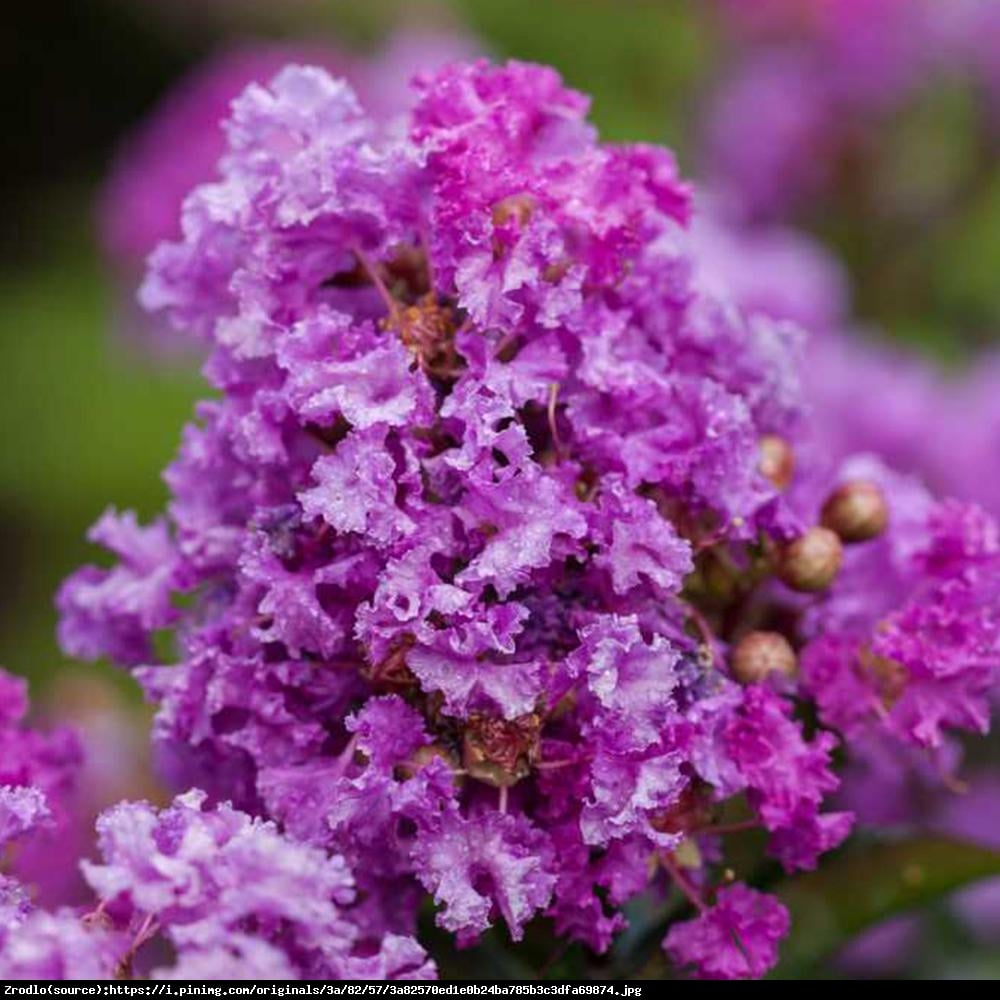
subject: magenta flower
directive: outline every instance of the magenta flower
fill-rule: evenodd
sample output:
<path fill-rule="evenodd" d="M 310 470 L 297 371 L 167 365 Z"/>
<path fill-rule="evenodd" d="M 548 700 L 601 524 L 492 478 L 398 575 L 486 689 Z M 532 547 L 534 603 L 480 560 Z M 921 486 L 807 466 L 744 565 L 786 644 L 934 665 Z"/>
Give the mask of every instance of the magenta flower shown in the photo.
<path fill-rule="evenodd" d="M 192 188 L 211 179 L 226 145 L 220 122 L 228 116 L 230 103 L 251 81 L 268 79 L 290 61 L 300 60 L 324 66 L 332 72 L 347 73 L 351 71 L 351 59 L 331 46 L 271 43 L 223 51 L 191 73 L 166 95 L 159 106 L 122 147 L 103 191 L 99 212 L 100 240 L 111 259 L 130 269 L 138 267 L 161 241 L 178 237 L 181 204 Z"/>
<path fill-rule="evenodd" d="M 172 87 L 135 132 L 122 144 L 102 192 L 98 219 L 101 241 L 108 258 L 132 280 L 147 256 L 161 241 L 179 238 L 182 203 L 192 189 L 217 177 L 218 162 L 227 149 L 222 124 L 229 115 L 231 103 L 251 82 L 266 82 L 290 62 L 313 64 L 350 79 L 372 113 L 388 118 L 403 111 L 409 102 L 409 79 L 418 72 L 476 54 L 476 46 L 461 34 L 404 29 L 389 38 L 381 52 L 367 61 L 330 42 L 248 42 L 216 53 Z"/>
<path fill-rule="evenodd" d="M 778 942 L 787 933 L 789 922 L 787 910 L 774 898 L 747 888 L 739 883 L 719 891 L 714 905 L 703 912 L 695 919 L 673 925 L 665 940 L 665 948 L 678 964 L 695 968 L 700 978 L 713 979 L 760 978 L 775 962 Z"/>
<path fill-rule="evenodd" d="M 0 930 L 0 972 L 7 978 L 107 978 L 131 975 L 133 959 L 145 943 L 160 934 L 170 941 L 175 957 L 173 965 L 151 969 L 153 979 L 238 978 L 429 978 L 435 969 L 414 941 L 390 934 L 372 947 L 359 948 L 359 927 L 343 913 L 355 900 L 355 884 L 342 859 L 282 837 L 273 825 L 255 820 L 226 806 L 210 811 L 203 809 L 204 794 L 193 792 L 177 798 L 171 807 L 159 813 L 145 803 L 124 803 L 107 811 L 97 822 L 102 863 L 83 862 L 84 874 L 100 903 L 83 917 L 66 909 L 54 913 L 30 909 Z"/>
<path fill-rule="evenodd" d="M 66 839 L 73 826 L 76 788 L 81 762 L 80 742 L 75 732 L 65 726 L 46 732 L 24 726 L 23 720 L 28 708 L 26 682 L 0 670 L 0 847 L 16 841 L 18 849 L 12 857 L 12 872 L 19 876 L 35 867 L 42 856 L 49 871 L 74 864 L 75 859 L 66 857 Z M 10 889 L 20 899 L 15 880 L 3 876 L 0 880 L 0 908 L 5 905 L 6 892 Z"/>
<path fill-rule="evenodd" d="M 165 771 L 179 788 L 201 788 L 158 815 L 145 806 L 122 806 L 101 821 L 104 863 L 85 870 L 134 950 L 145 916 L 160 920 L 187 973 L 229 975 L 239 960 L 273 976 L 431 971 L 413 938 L 420 901 L 434 899 L 438 924 L 465 946 L 499 923 L 518 941 L 533 917 L 549 915 L 561 935 L 603 952 L 626 922 L 624 905 L 639 894 L 682 890 L 703 915 L 667 934 L 668 951 L 701 975 L 761 976 L 774 962 L 788 916 L 774 899 L 738 885 L 720 889 L 724 802 L 751 812 L 744 824 L 767 828 L 769 853 L 789 869 L 810 867 L 849 833 L 851 814 L 827 810 L 840 725 L 932 747 L 952 728 L 981 728 L 997 602 L 994 523 L 972 508 L 939 502 L 875 465 L 832 466 L 810 427 L 799 381 L 804 335 L 794 324 L 741 308 L 689 230 L 690 192 L 666 149 L 601 144 L 586 119 L 587 101 L 544 66 L 474 62 L 419 76 L 413 114 L 391 126 L 364 112 L 352 89 L 319 69 L 291 66 L 234 101 L 219 176 L 186 198 L 180 239 L 154 251 L 141 298 L 212 349 L 204 370 L 218 397 L 201 406 L 166 477 L 172 496 L 165 518 L 148 529 L 108 514 L 95 533 L 120 557 L 112 569 L 82 568 L 58 597 L 66 651 L 129 666 L 157 709 L 154 738 Z M 796 704 L 812 695 L 827 727 L 810 736 Z M 856 475 L 877 517 L 859 520 L 850 487 Z M 153 636 L 172 629 L 174 663 L 155 660 Z M 858 718 L 839 717 L 861 684 Z M 193 887 L 181 905 L 172 896 L 175 877 Z M 260 890 L 232 894 L 238 876 Z M 301 899 L 305 877 L 324 891 Z"/>

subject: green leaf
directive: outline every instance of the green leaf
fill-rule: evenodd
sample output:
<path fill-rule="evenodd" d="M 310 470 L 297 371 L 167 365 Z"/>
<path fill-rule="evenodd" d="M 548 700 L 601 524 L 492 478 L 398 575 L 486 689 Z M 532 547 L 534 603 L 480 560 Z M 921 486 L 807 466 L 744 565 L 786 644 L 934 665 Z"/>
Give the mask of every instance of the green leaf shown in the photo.
<path fill-rule="evenodd" d="M 792 931 L 782 948 L 781 961 L 774 978 L 793 978 L 806 973 L 860 932 L 889 917 L 914 909 L 975 881 L 1000 874 L 1000 852 L 961 840 L 930 836 L 854 850 L 827 861 L 819 870 L 784 881 L 774 889 L 791 912 Z"/>

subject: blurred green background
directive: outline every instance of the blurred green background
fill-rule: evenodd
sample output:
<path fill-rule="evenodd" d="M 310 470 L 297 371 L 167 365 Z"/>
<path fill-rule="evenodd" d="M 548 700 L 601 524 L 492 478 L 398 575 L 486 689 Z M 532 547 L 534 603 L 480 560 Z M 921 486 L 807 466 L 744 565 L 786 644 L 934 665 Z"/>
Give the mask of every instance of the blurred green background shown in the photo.
<path fill-rule="evenodd" d="M 677 0 L 458 0 L 429 3 L 212 0 L 58 0 L 33 5 L 14 1 L 5 8 L 6 44 L 0 48 L 8 151 L 0 163 L 6 210 L 0 218 L 0 525 L 5 571 L 0 578 L 0 663 L 29 678 L 41 702 L 60 676 L 95 670 L 68 662 L 56 645 L 53 594 L 66 574 L 96 555 L 85 541 L 86 530 L 109 503 L 153 516 L 166 500 L 159 474 L 173 453 L 193 403 L 204 391 L 190 356 L 153 356 L 123 330 L 131 288 L 121 288 L 98 251 L 94 233 L 95 196 L 118 144 L 183 73 L 226 42 L 251 38 L 326 38 L 360 51 L 371 49 L 401 20 L 456 26 L 478 38 L 488 53 L 553 63 L 572 84 L 594 95 L 593 118 L 607 138 L 664 141 L 675 149 L 686 172 L 696 176 L 699 109 L 728 56 L 706 2 Z M 902 239 L 891 218 L 858 219 L 834 205 L 806 222 L 844 256 L 854 281 L 857 312 L 889 333 L 951 364 L 990 339 L 1000 324 L 1000 302 L 995 263 L 1000 257 L 1000 172 L 992 160 L 984 171 L 971 162 L 984 154 L 970 136 L 969 108 L 960 94 L 946 89 L 928 94 L 909 117 L 894 124 L 886 149 L 884 184 L 949 185 L 968 174 L 977 182 L 940 218 L 921 228 L 920 239 Z M 964 955 L 966 970 L 994 956 L 948 938 L 952 926 L 936 911 L 945 953 Z M 917 976 L 943 967 L 930 951 L 908 971 Z"/>

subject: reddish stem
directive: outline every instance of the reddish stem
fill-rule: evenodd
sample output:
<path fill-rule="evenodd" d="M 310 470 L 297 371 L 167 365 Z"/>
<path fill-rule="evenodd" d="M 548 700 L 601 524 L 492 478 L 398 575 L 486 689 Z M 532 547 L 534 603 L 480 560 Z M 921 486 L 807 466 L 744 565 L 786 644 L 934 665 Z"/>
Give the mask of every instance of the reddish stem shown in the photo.
<path fill-rule="evenodd" d="M 379 274 L 377 267 L 359 247 L 354 247 L 353 251 L 369 278 L 380 294 L 391 316 L 396 313 L 398 306 Z"/>
<path fill-rule="evenodd" d="M 555 770 L 586 762 L 593 758 L 587 757 L 578 757 L 552 761 L 544 761 L 536 763 L 534 766 L 536 770 L 544 770 L 548 771 Z"/>
<path fill-rule="evenodd" d="M 338 777 L 343 775 L 346 771 L 352 760 L 356 749 L 360 734 L 356 733 L 352 735 L 345 748 L 336 760 L 335 771 Z"/>
<path fill-rule="evenodd" d="M 712 825 L 699 828 L 694 832 L 699 835 L 724 835 L 762 828 L 761 822 L 757 819 L 748 819 L 748 820 L 724 824 Z"/>
<path fill-rule="evenodd" d="M 699 913 L 703 913 L 707 910 L 707 906 L 702 899 L 697 889 L 690 881 L 669 852 L 662 852 L 661 857 L 661 862 L 679 890 Z"/>
<path fill-rule="evenodd" d="M 712 665 L 718 667 L 715 640 L 708 622 L 698 609 L 692 604 L 688 602 L 684 602 L 685 608 L 688 615 L 695 624 L 697 630 L 702 642 L 707 648 L 711 657 Z"/>

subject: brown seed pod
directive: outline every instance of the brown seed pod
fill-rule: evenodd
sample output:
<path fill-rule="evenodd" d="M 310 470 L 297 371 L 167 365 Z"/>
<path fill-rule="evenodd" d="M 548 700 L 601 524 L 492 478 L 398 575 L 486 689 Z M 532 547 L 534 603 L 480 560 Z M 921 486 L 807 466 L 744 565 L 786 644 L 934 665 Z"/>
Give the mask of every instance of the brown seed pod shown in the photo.
<path fill-rule="evenodd" d="M 495 203 L 492 208 L 492 220 L 495 225 L 501 226 L 513 221 L 522 229 L 530 220 L 536 206 L 535 199 L 526 192 L 511 195 Z"/>
<path fill-rule="evenodd" d="M 508 720 L 475 714 L 468 719 L 463 736 L 463 766 L 473 778 L 496 787 L 510 787 L 528 775 L 538 759 L 540 748 L 541 718 L 531 712 L 514 720 Z"/>
<path fill-rule="evenodd" d="M 753 631 L 744 636 L 732 649 L 730 661 L 733 673 L 738 680 L 744 683 L 758 683 L 773 674 L 791 677 L 795 674 L 797 667 L 797 659 L 795 653 L 787 639 L 781 633 L 765 631 Z"/>
<path fill-rule="evenodd" d="M 787 488 L 793 478 L 795 462 L 794 453 L 789 443 L 779 436 L 772 434 L 763 435 L 759 442 L 760 457 L 758 466 L 760 473 L 778 489 L 783 490 Z"/>
<path fill-rule="evenodd" d="M 836 576 L 842 563 L 843 549 L 840 539 L 836 533 L 825 527 L 814 526 L 780 550 L 776 567 L 777 575 L 786 585 L 795 590 L 805 592 L 813 592 L 822 590 L 829 586 Z"/>
<path fill-rule="evenodd" d="M 821 514 L 821 524 L 835 532 L 846 543 L 864 542 L 876 537 L 884 531 L 888 523 L 889 509 L 881 489 L 873 483 L 863 480 L 851 480 L 842 484 L 833 491 L 824 503 Z"/>

